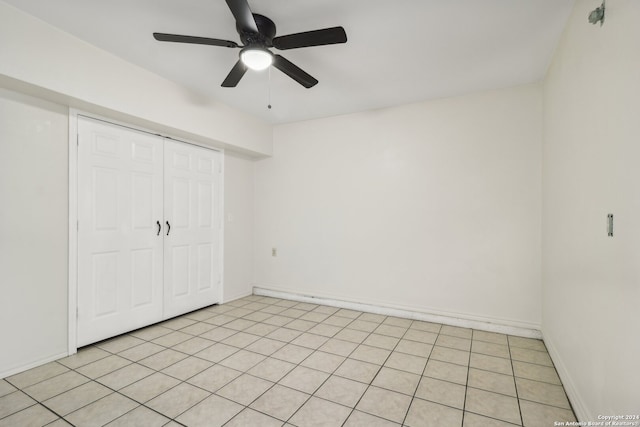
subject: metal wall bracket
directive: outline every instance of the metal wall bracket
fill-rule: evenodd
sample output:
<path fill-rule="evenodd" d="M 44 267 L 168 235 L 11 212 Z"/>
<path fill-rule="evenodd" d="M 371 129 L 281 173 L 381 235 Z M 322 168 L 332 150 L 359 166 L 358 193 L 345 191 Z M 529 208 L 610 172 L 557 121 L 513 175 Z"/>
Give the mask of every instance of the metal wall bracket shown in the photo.
<path fill-rule="evenodd" d="M 601 6 L 597 8 L 590 13 L 588 17 L 589 22 L 595 25 L 596 23 L 600 22 L 601 27 L 602 26 L 604 22 L 605 18 L 605 1 L 607 0 L 603 0 Z"/>
<path fill-rule="evenodd" d="M 613 237 L 613 214 L 608 214 L 607 217 L 607 232 L 609 237 Z"/>

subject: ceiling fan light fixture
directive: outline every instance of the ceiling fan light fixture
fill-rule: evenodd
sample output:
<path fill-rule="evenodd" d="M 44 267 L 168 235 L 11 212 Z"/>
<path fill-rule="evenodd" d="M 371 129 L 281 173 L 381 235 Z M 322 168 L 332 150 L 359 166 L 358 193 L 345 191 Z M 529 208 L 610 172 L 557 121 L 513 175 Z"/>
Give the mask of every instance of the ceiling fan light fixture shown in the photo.
<path fill-rule="evenodd" d="M 347 42 L 346 31 L 341 27 L 331 27 L 285 35 L 276 37 L 276 27 L 273 21 L 264 15 L 256 14 L 251 11 L 247 0 L 225 0 L 236 21 L 236 30 L 240 38 L 242 46 L 233 41 L 214 38 L 163 33 L 153 33 L 154 38 L 159 41 L 216 46 L 230 48 L 241 48 L 239 58 L 222 83 L 222 87 L 230 88 L 236 86 L 249 69 L 258 71 L 268 69 L 271 65 L 307 89 L 316 85 L 319 81 L 280 55 L 272 53 L 269 49 L 274 48 L 280 50 L 296 49 L 306 47 L 332 45 Z"/>
<path fill-rule="evenodd" d="M 250 47 L 242 50 L 240 54 L 241 61 L 250 69 L 257 71 L 265 70 L 272 65 L 273 61 L 273 57 L 272 53 L 265 48 L 257 47 Z"/>

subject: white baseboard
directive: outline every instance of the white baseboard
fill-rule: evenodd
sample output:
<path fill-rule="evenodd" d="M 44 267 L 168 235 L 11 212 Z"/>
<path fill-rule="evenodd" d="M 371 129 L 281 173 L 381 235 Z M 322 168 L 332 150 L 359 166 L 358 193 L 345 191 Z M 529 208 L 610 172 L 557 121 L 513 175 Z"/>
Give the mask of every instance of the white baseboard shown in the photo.
<path fill-rule="evenodd" d="M 11 376 L 28 370 L 45 364 L 68 356 L 68 353 L 61 353 L 61 354 L 50 356 L 43 359 L 38 360 L 19 367 L 12 368 L 6 371 L 0 372 L 0 380 Z"/>
<path fill-rule="evenodd" d="M 253 287 L 253 294 L 258 295 L 324 305 L 385 315 L 443 324 L 460 327 L 530 338 L 541 339 L 542 335 L 539 328 L 529 328 L 503 324 L 488 320 L 466 315 L 462 317 L 451 316 L 425 311 L 418 311 L 377 304 L 362 303 L 337 299 L 329 297 L 310 295 L 303 295 L 287 291 L 270 289 L 262 287 Z"/>
<path fill-rule="evenodd" d="M 234 296 L 231 296 L 222 300 L 220 303 L 221 304 L 222 304 L 234 301 L 238 299 L 246 297 L 251 295 L 254 293 L 250 290 Z"/>
<path fill-rule="evenodd" d="M 581 397 L 567 369 L 565 364 L 552 339 L 547 335 L 545 335 L 543 330 L 543 339 L 566 393 L 578 421 L 585 422 L 596 419 L 595 414 L 591 414 Z"/>

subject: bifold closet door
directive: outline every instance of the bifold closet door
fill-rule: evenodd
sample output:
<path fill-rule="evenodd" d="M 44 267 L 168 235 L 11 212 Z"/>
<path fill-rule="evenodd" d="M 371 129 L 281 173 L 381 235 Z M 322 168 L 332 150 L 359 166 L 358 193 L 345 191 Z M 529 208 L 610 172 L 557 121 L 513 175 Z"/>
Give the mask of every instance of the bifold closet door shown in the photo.
<path fill-rule="evenodd" d="M 77 342 L 79 346 L 94 342 L 162 320 L 163 314 L 163 172 L 163 138 L 79 116 L 78 121 L 78 316 Z"/>
<path fill-rule="evenodd" d="M 221 260 L 221 153 L 188 144 L 165 140 L 165 217 L 164 258 L 164 317 L 170 317 L 219 302 L 222 269 Z"/>

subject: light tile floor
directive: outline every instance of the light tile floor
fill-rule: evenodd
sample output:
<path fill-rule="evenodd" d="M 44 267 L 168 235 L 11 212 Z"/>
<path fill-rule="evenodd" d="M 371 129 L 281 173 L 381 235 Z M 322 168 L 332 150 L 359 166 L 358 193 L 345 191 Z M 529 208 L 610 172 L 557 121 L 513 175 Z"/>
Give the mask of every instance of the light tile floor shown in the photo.
<path fill-rule="evenodd" d="M 260 296 L 251 296 L 222 305 L 213 306 L 83 348 L 75 355 L 0 380 L 0 426 L 183 426 L 340 426 L 481 427 L 522 425 L 529 427 L 552 426 L 555 421 L 576 421 L 558 376 L 542 341 Z"/>

